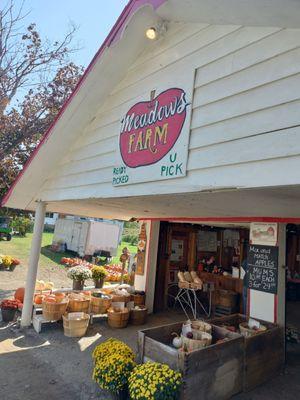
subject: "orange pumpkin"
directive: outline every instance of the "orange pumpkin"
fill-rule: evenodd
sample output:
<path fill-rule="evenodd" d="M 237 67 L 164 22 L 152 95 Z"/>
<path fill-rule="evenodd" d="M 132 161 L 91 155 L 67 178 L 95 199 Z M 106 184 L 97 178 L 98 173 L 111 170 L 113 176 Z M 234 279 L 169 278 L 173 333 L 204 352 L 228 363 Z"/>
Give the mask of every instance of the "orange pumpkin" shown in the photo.
<path fill-rule="evenodd" d="M 50 296 L 46 296 L 44 300 L 45 302 L 50 303 L 56 303 L 56 297 L 52 295 L 48 295 Z"/>
<path fill-rule="evenodd" d="M 45 296 L 41 295 L 37 294 L 39 295 L 35 295 L 34 300 L 35 304 L 42 304 L 44 297 Z"/>
<path fill-rule="evenodd" d="M 15 299 L 20 301 L 22 303 L 24 302 L 25 288 L 23 287 L 19 288 L 15 291 L 14 297 Z"/>

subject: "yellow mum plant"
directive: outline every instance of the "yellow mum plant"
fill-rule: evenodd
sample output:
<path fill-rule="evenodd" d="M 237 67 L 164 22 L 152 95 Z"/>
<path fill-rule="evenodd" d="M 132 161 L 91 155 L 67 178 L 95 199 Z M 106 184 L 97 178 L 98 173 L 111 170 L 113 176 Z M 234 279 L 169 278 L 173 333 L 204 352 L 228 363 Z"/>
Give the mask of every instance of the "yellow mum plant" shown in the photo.
<path fill-rule="evenodd" d="M 130 360 L 134 361 L 135 357 L 135 355 L 131 348 L 123 342 L 113 338 L 110 338 L 96 347 L 93 352 L 92 356 L 94 360 L 95 364 L 98 360 L 101 360 L 106 357 L 114 354 L 118 354 L 130 359 Z"/>
<path fill-rule="evenodd" d="M 136 366 L 130 376 L 128 381 L 129 383 L 129 394 L 131 400 L 174 400 L 178 398 L 182 381 L 181 373 L 173 370 L 168 365 L 157 363 L 150 362 Z"/>
<path fill-rule="evenodd" d="M 127 388 L 128 383 L 128 379 L 133 369 L 136 365 L 135 360 L 134 362 L 135 356 L 129 346 L 122 342 L 111 338 L 96 347 L 93 353 L 94 362 L 95 362 L 93 374 L 93 378 L 101 388 L 112 392 L 113 393 L 118 393 Z"/>

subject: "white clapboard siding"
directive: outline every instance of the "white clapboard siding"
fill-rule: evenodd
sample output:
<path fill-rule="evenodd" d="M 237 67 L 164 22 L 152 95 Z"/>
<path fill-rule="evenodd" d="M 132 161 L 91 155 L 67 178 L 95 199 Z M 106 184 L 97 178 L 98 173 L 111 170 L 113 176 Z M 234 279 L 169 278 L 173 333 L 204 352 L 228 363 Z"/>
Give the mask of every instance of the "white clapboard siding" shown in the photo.
<path fill-rule="evenodd" d="M 291 29 L 274 30 L 274 33 L 267 36 L 263 39 L 250 43 L 246 46 L 231 54 L 226 55 L 222 58 L 218 58 L 213 62 L 205 66 L 203 64 L 201 74 L 197 75 L 195 86 L 197 87 L 221 78 L 227 75 L 233 74 L 243 69 L 296 48 L 300 47 L 299 38 L 299 30 Z"/>
<path fill-rule="evenodd" d="M 199 86 L 195 85 L 196 91 L 194 105 L 200 105 L 207 104 L 226 97 L 249 90 L 254 88 L 295 74 L 300 72 L 300 47 L 298 49 L 276 56 L 264 62 L 259 63 L 218 80 L 209 83 L 205 85 Z M 197 73 L 197 77 L 204 74 L 200 69 Z"/>
<path fill-rule="evenodd" d="M 176 24 L 169 28 L 165 38 L 153 43 L 151 50 L 143 53 L 130 68 L 125 79 L 117 85 L 112 93 L 99 105 L 97 113 L 86 127 L 84 133 L 57 167 L 57 172 L 49 178 L 44 187 L 44 199 L 54 200 L 81 197 L 112 197 L 136 195 L 147 193 L 189 192 L 208 187 L 246 187 L 272 185 L 295 184 L 300 182 L 300 30 L 271 27 L 253 27 Z M 113 187 L 111 181 L 118 143 L 120 118 L 130 104 L 143 95 L 146 99 L 153 87 L 160 89 L 160 84 L 176 80 L 176 74 L 192 74 L 196 71 L 192 114 L 187 177 L 183 178 L 118 187 Z M 283 170 L 288 165 L 298 168 L 287 174 Z"/>
<path fill-rule="evenodd" d="M 259 110 L 253 113 L 244 114 L 235 118 L 221 121 L 213 124 L 202 127 L 198 127 L 191 130 L 190 145 L 189 144 L 190 149 L 194 149 L 213 144 L 225 142 L 237 139 L 241 139 L 248 136 L 254 135 L 294 126 L 299 124 L 300 99 L 295 101 L 286 103 Z"/>
<path fill-rule="evenodd" d="M 224 165 L 258 161 L 270 158 L 288 157 L 294 155 L 300 154 L 300 125 L 299 127 L 287 129 L 270 133 L 257 135 L 229 142 L 217 144 L 203 148 L 199 152 L 197 148 L 190 151 L 188 165 L 188 170 L 196 169 L 209 168 Z"/>
<path fill-rule="evenodd" d="M 223 166 L 201 170 L 201 176 L 198 170 L 193 170 L 189 172 L 189 182 L 185 181 L 184 178 L 158 182 L 141 184 L 131 185 L 128 194 L 128 187 L 124 186 L 116 188 L 112 186 L 110 182 L 105 183 L 101 182 L 94 184 L 79 186 L 76 185 L 72 187 L 57 189 L 59 188 L 50 189 L 46 187 L 41 199 L 52 201 L 58 200 L 86 198 L 86 190 L 90 198 L 105 197 L 136 196 L 141 195 L 158 193 L 162 194 L 198 191 L 204 189 L 210 189 L 219 188 L 223 189 L 236 187 L 241 188 L 271 186 L 277 186 L 279 182 L 284 182 L 285 185 L 294 185 L 300 181 L 300 156 L 264 160 L 263 161 Z"/>
<path fill-rule="evenodd" d="M 173 23 L 168 25 L 168 34 L 163 36 L 157 40 L 152 43 L 152 48 L 148 49 L 141 54 L 134 64 L 130 65 L 129 72 L 146 63 L 150 63 L 154 57 L 158 57 L 165 52 L 181 43 L 185 43 L 196 35 L 198 35 L 200 31 L 208 27 L 210 24 L 191 24 L 187 25 L 183 23 Z M 113 92 L 113 93 L 118 90 L 119 84 Z"/>
<path fill-rule="evenodd" d="M 227 119 L 236 117 L 240 115 L 256 111 L 261 109 L 296 100 L 300 98 L 299 88 L 300 86 L 300 74 L 299 74 L 261 86 L 252 90 L 228 97 L 207 105 L 202 105 L 198 104 L 197 92 L 195 95 L 194 107 L 192 121 L 192 128 L 196 127 L 203 126 Z"/>

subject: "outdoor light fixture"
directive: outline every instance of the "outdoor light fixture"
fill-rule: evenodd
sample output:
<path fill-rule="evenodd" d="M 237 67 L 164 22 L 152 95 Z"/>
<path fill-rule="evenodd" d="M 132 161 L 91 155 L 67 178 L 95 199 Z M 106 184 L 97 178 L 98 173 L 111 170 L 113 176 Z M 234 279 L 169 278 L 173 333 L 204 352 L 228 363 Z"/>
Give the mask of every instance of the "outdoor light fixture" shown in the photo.
<path fill-rule="evenodd" d="M 162 36 L 166 32 L 167 28 L 166 22 L 164 21 L 162 21 L 157 24 L 157 25 L 147 28 L 145 33 L 147 38 L 150 40 L 154 40 L 157 39 Z"/>
<path fill-rule="evenodd" d="M 157 32 L 155 28 L 153 27 L 151 27 L 147 29 L 146 32 L 146 36 L 149 40 L 153 40 L 157 38 Z"/>

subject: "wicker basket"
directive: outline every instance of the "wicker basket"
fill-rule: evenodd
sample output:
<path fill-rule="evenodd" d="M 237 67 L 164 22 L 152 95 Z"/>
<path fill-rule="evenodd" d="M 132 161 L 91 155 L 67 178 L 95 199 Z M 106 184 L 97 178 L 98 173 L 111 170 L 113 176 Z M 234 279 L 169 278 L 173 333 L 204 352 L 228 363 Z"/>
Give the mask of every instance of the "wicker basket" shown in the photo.
<path fill-rule="evenodd" d="M 75 313 L 71 313 L 63 315 L 63 319 L 64 335 L 70 337 L 81 337 L 85 335 L 88 327 L 90 317 L 89 316 L 89 315 L 83 312 L 73 312 Z"/>
<path fill-rule="evenodd" d="M 108 323 L 111 328 L 124 328 L 127 326 L 129 318 L 129 310 L 126 308 L 125 307 L 122 311 L 116 312 L 109 308 L 107 313 L 108 315 Z"/>
<path fill-rule="evenodd" d="M 226 307 L 234 308 L 237 304 L 238 297 L 238 293 L 228 290 L 219 290 L 218 293 L 218 297 L 217 304 Z"/>
<path fill-rule="evenodd" d="M 146 323 L 147 319 L 148 311 L 146 307 L 145 308 L 137 309 L 131 309 L 130 312 L 130 320 L 131 324 L 136 325 L 142 325 Z"/>
<path fill-rule="evenodd" d="M 192 329 L 197 330 L 211 334 L 212 330 L 212 325 L 204 321 L 200 320 L 193 320 L 191 321 L 192 327 Z"/>
<path fill-rule="evenodd" d="M 200 349 L 201 348 L 206 347 L 210 345 L 212 341 L 212 336 L 208 333 L 196 330 L 192 330 L 193 335 L 193 339 L 190 339 L 185 336 L 182 335 L 183 346 L 184 350 L 188 352 Z"/>
<path fill-rule="evenodd" d="M 48 321 L 54 321 L 61 320 L 64 313 L 66 312 L 68 304 L 68 300 L 58 303 L 52 303 L 43 301 L 42 303 L 42 307 L 43 315 L 44 319 Z"/>
<path fill-rule="evenodd" d="M 261 324 L 259 329 L 255 330 L 256 329 L 250 329 L 247 322 L 243 322 L 239 324 L 239 327 L 241 335 L 245 337 L 251 337 L 256 335 L 267 330 L 267 327 Z"/>
<path fill-rule="evenodd" d="M 85 300 L 69 299 L 68 310 L 69 313 L 76 312 L 80 312 L 89 313 L 90 299 L 86 298 Z"/>
<path fill-rule="evenodd" d="M 96 314 L 105 314 L 110 306 L 111 306 L 112 301 L 111 296 L 109 299 L 91 296 L 91 313 Z"/>
<path fill-rule="evenodd" d="M 128 303 L 130 300 L 130 296 L 120 295 L 113 294 L 112 297 L 112 302 L 121 302 Z"/>
<path fill-rule="evenodd" d="M 132 296 L 134 303 L 135 306 L 140 306 L 145 305 L 145 295 L 138 294 L 135 294 Z"/>

